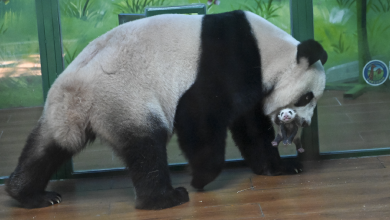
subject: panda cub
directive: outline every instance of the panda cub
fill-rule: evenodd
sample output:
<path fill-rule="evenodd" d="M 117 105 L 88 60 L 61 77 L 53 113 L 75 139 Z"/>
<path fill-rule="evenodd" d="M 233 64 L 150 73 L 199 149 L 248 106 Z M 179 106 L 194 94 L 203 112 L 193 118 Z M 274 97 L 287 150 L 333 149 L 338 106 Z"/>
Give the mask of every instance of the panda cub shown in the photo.
<path fill-rule="evenodd" d="M 286 108 L 284 110 L 283 108 L 275 118 L 275 123 L 279 126 L 278 129 L 278 133 L 274 141 L 271 142 L 274 147 L 277 147 L 282 140 L 284 145 L 290 145 L 293 141 L 296 146 L 296 148 L 299 153 L 303 153 L 304 151 L 301 144 L 300 139 L 301 128 L 300 130 L 299 127 L 296 122 L 296 111 L 292 109 Z M 298 133 L 299 130 L 299 135 Z"/>

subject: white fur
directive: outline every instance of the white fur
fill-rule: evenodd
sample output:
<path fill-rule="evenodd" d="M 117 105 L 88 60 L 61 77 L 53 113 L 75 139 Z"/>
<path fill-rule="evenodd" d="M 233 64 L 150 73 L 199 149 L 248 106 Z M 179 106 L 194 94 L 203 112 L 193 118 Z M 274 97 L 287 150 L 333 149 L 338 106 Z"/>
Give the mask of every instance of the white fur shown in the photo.
<path fill-rule="evenodd" d="M 258 39 L 258 44 L 261 56 L 261 61 L 264 87 L 268 89 L 275 85 L 274 89 L 270 96 L 265 100 L 264 110 L 265 114 L 273 116 L 282 108 L 290 108 L 296 110 L 301 122 L 305 120 L 310 124 L 314 108 L 318 99 L 322 96 L 325 86 L 325 72 L 320 61 L 308 67 L 308 61 L 302 58 L 299 65 L 296 61 L 297 49 L 299 42 L 290 35 L 280 29 L 264 19 L 250 12 L 245 12 L 250 23 L 256 38 Z M 315 97 L 311 104 L 304 107 L 298 108 L 292 105 L 299 99 L 299 97 L 309 91 L 312 91 Z"/>
<path fill-rule="evenodd" d="M 279 114 L 278 115 L 279 120 L 280 120 L 285 123 L 289 123 L 293 121 L 295 118 L 296 114 L 294 110 L 292 109 L 287 108 L 282 110 L 281 110 Z M 284 115 L 288 115 L 290 117 L 287 119 L 285 119 Z"/>
<path fill-rule="evenodd" d="M 50 136 L 55 138 L 61 146 L 71 147 L 77 152 L 85 141 L 85 136 L 80 137 L 89 122 L 94 131 L 103 139 L 113 144 L 117 142 L 114 131 L 121 127 L 126 128 L 138 128 L 138 135 L 143 135 L 143 129 L 148 129 L 146 118 L 151 114 L 159 117 L 169 131 L 172 132 L 174 116 L 178 100 L 181 96 L 193 83 L 196 76 L 200 42 L 201 16 L 171 15 L 163 15 L 127 23 L 113 29 L 90 43 L 58 78 L 50 90 L 45 107 L 43 122 L 48 124 Z"/>

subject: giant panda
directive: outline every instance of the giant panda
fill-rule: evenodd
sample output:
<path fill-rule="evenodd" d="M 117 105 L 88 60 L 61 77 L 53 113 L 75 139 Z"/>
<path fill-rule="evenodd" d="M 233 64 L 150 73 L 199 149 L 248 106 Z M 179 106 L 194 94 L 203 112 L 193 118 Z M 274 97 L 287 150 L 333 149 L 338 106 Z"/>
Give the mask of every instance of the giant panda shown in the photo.
<path fill-rule="evenodd" d="M 167 161 L 166 144 L 175 130 L 181 148 L 188 160 L 192 173 L 192 186 L 199 190 L 217 177 L 224 165 L 225 143 L 228 128 L 232 133 L 233 138 L 247 164 L 255 174 L 274 175 L 300 173 L 302 166 L 297 162 L 283 162 L 277 149 L 271 145 L 274 135 L 271 117 L 282 108 L 295 109 L 301 126 L 309 125 L 317 101 L 325 89 L 325 75 L 323 66 L 328 56 L 319 43 L 313 40 L 300 42 L 264 19 L 250 12 L 234 11 L 215 15 L 160 15 L 123 24 L 92 41 L 62 73 L 50 88 L 41 118 L 27 139 L 16 168 L 6 183 L 6 192 L 27 208 L 45 207 L 61 202 L 61 196 L 55 192 L 44 191 L 50 178 L 60 166 L 97 137 L 110 145 L 128 167 L 136 191 L 136 209 L 161 209 L 175 206 L 189 201 L 188 193 L 184 187 L 172 188 Z"/>

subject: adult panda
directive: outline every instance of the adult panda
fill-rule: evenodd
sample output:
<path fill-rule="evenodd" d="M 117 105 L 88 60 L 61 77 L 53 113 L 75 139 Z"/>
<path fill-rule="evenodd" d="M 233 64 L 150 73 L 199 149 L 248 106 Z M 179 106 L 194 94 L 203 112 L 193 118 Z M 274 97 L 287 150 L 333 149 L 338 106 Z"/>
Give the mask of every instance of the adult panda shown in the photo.
<path fill-rule="evenodd" d="M 326 53 L 316 41 L 310 40 L 300 43 L 289 35 L 262 18 L 250 12 L 235 11 L 226 13 L 202 16 L 172 15 L 160 15 L 128 23 L 115 28 L 90 43 L 56 80 L 49 91 L 43 114 L 38 123 L 29 136 L 16 168 L 6 183 L 6 192 L 27 208 L 43 207 L 61 202 L 60 194 L 44 191 L 49 179 L 59 166 L 81 150 L 97 136 L 113 148 L 128 166 L 136 193 L 136 209 L 160 209 L 174 206 L 190 201 L 186 189 L 181 187 L 175 189 L 171 186 L 165 145 L 176 128 L 180 146 L 188 160 L 193 174 L 192 186 L 199 190 L 217 177 L 223 167 L 227 129 L 231 130 L 234 139 L 247 163 L 255 173 L 268 175 L 291 174 L 301 169 L 300 164 L 282 162 L 277 148 L 270 145 L 275 136 L 270 117 L 282 108 L 296 109 L 301 125 L 309 124 L 317 101 L 323 93 L 325 82 L 324 63 L 327 57 Z"/>

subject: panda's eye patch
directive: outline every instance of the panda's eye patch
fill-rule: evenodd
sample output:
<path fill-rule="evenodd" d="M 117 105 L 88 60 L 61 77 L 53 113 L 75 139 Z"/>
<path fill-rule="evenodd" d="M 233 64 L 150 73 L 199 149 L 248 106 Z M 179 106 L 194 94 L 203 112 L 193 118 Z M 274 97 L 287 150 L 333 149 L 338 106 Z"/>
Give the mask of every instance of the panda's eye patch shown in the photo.
<path fill-rule="evenodd" d="M 284 112 L 280 112 L 282 113 L 279 115 L 283 116 Z"/>
<path fill-rule="evenodd" d="M 309 103 L 310 103 L 313 98 L 314 98 L 314 94 L 311 92 L 309 92 L 301 96 L 298 100 L 294 105 L 294 106 L 299 107 L 305 106 Z"/>
<path fill-rule="evenodd" d="M 291 114 L 293 113 L 291 111 L 287 111 Z"/>

